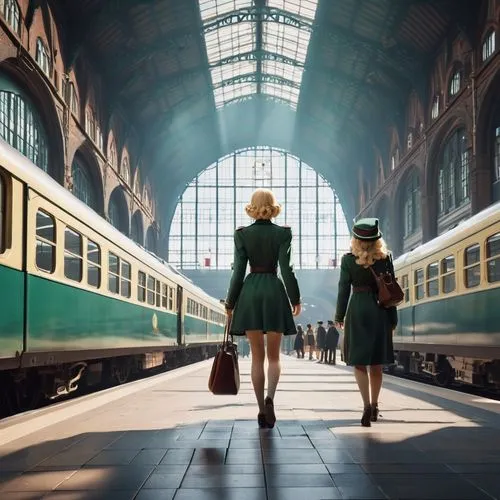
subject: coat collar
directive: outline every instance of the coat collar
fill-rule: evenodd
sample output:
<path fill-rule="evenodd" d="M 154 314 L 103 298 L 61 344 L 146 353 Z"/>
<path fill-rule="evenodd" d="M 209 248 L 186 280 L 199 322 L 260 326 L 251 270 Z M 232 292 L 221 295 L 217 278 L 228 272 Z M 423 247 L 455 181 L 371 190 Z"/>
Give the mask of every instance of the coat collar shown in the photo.
<path fill-rule="evenodd" d="M 267 219 L 259 219 L 255 220 L 254 224 L 258 224 L 267 225 L 272 224 L 272 221 Z"/>

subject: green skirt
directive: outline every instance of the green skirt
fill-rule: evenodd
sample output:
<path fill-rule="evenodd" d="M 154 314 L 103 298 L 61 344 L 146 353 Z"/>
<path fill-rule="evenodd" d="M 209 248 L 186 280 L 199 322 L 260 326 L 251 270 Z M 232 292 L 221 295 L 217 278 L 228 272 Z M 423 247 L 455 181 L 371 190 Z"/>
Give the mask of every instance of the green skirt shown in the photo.
<path fill-rule="evenodd" d="M 277 275 L 267 274 L 248 274 L 244 282 L 240 294 L 234 308 L 231 327 L 231 335 L 245 335 L 246 330 L 261 330 L 265 332 L 277 332 L 286 335 L 296 335 L 296 327 L 293 318 L 291 305 L 283 283 Z"/>
<path fill-rule="evenodd" d="M 351 297 L 347 310 L 345 319 L 344 354 L 346 364 L 366 366 L 393 364 L 394 358 L 392 328 L 389 311 L 377 305 L 375 293 L 354 293 Z"/>

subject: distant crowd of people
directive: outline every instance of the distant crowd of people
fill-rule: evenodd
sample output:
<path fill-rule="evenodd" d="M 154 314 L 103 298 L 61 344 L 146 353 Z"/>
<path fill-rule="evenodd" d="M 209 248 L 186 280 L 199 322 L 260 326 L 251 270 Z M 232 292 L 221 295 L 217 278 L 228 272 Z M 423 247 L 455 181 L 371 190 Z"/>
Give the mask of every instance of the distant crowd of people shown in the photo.
<path fill-rule="evenodd" d="M 309 360 L 317 359 L 319 363 L 336 364 L 336 353 L 340 338 L 340 334 L 336 328 L 333 321 L 328 320 L 328 331 L 323 325 L 323 321 L 318 321 L 316 330 L 313 330 L 311 323 L 306 325 L 307 329 L 305 333 L 300 323 L 297 327 L 297 334 L 294 343 L 294 349 L 297 354 L 297 358 L 304 358 L 306 349 L 308 348 L 309 356 Z M 341 349 L 341 360 L 343 355 Z"/>

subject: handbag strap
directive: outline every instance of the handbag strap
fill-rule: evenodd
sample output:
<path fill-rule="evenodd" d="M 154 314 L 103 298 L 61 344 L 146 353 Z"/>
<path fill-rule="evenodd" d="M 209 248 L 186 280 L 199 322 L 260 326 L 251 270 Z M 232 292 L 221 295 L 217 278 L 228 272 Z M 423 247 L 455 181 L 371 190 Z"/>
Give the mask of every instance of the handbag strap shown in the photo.
<path fill-rule="evenodd" d="M 230 334 L 230 329 L 232 321 L 233 320 L 226 320 L 226 323 L 224 333 L 223 343 L 225 344 L 229 342 L 229 337 L 231 337 L 231 342 L 233 342 L 233 336 L 234 335 Z"/>

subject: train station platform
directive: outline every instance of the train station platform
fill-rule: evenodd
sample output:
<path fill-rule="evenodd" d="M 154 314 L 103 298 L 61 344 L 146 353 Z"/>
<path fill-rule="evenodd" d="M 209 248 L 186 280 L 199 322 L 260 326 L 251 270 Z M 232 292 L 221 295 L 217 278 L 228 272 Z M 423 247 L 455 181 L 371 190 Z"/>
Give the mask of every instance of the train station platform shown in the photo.
<path fill-rule="evenodd" d="M 500 499 L 500 403 L 388 376 L 380 400 L 381 419 L 370 428 L 360 427 L 362 407 L 351 369 L 283 356 L 283 375 L 275 401 L 278 422 L 274 429 L 258 430 L 256 419 L 257 413 L 249 377 L 250 365 L 248 359 L 240 360 L 242 379 L 240 395 L 228 397 L 214 396 L 206 390 L 211 360 L 0 421 L 0 499 L 5 500 L 74 500 L 89 499 L 118 500 L 268 500 L 391 499 Z"/>

